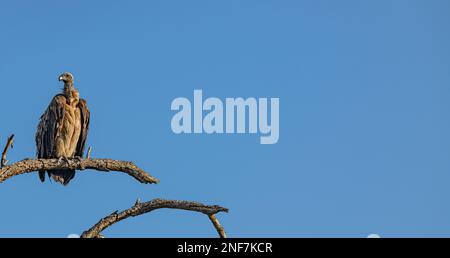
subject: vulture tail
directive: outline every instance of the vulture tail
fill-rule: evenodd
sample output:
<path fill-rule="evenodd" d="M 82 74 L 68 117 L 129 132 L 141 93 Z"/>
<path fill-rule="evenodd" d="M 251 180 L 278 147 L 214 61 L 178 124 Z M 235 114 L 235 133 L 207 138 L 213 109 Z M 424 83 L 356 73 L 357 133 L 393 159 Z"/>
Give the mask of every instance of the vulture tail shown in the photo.
<path fill-rule="evenodd" d="M 70 170 L 52 170 L 48 171 L 49 176 L 55 180 L 55 181 L 60 183 L 66 186 L 74 177 L 75 175 L 75 170 Z"/>
<path fill-rule="evenodd" d="M 39 171 L 39 177 L 42 183 L 43 182 L 45 181 L 45 171 Z"/>

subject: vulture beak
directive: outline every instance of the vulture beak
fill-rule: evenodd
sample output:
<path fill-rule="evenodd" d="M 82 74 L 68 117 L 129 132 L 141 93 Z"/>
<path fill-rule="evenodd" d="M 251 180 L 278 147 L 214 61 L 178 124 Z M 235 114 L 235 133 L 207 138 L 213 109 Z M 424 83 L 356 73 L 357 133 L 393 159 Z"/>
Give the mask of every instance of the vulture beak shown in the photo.
<path fill-rule="evenodd" d="M 58 81 L 62 81 L 63 79 L 63 77 L 61 75 L 58 79 Z"/>

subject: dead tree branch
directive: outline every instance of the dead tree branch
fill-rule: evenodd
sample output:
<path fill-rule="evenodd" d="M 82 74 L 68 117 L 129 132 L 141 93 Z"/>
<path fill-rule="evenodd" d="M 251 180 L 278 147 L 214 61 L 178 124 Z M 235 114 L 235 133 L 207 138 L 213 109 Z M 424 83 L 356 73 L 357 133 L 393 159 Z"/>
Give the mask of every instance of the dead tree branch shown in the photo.
<path fill-rule="evenodd" d="M 96 224 L 81 235 L 82 238 L 97 238 L 101 236 L 100 233 L 110 226 L 126 218 L 137 216 L 150 212 L 154 210 L 164 208 L 185 210 L 199 212 L 208 216 L 216 229 L 220 237 L 227 238 L 224 230 L 215 216 L 216 213 L 221 212 L 228 212 L 228 209 L 220 206 L 215 205 L 211 206 L 202 204 L 197 202 L 173 200 L 154 199 L 150 201 L 142 203 L 138 201 L 130 208 L 121 212 L 116 211 L 109 215 L 103 218 Z"/>
<path fill-rule="evenodd" d="M 125 173 L 131 176 L 140 182 L 146 184 L 159 183 L 159 180 L 153 177 L 130 161 L 122 161 L 110 159 L 91 159 L 90 155 L 91 151 L 91 147 L 89 147 L 87 159 L 76 158 L 64 160 L 58 159 L 25 159 L 7 166 L 6 156 L 9 146 L 13 147 L 13 142 L 14 134 L 8 137 L 7 143 L 2 154 L 0 172 L 0 183 L 14 176 L 26 173 L 45 170 L 64 169 L 73 169 L 81 171 L 88 169 L 91 169 L 104 172 L 116 171 Z"/>
<path fill-rule="evenodd" d="M 223 227 L 219 222 L 217 218 L 216 219 L 215 214 L 214 214 L 207 215 L 211 221 L 216 229 L 216 230 L 221 238 L 227 238 L 225 231 Z"/>
<path fill-rule="evenodd" d="M 66 169 L 73 169 L 81 171 L 87 169 L 91 169 L 104 172 L 116 171 L 125 173 L 131 176 L 140 182 L 147 184 L 157 183 L 160 181 L 153 177 L 137 166 L 132 162 L 109 159 L 78 159 L 74 158 L 66 161 L 57 159 L 27 159 L 5 166 L 0 169 L 0 183 L 14 176 L 27 173 L 43 170 Z"/>
<path fill-rule="evenodd" d="M 25 159 L 7 166 L 6 156 L 9 148 L 13 146 L 13 141 L 14 135 L 11 135 L 8 139 L 1 158 L 0 177 L 0 183 L 14 176 L 37 171 L 61 169 L 73 169 L 81 171 L 88 169 L 92 169 L 104 172 L 116 171 L 126 173 L 142 183 L 148 184 L 155 183 L 159 183 L 159 180 L 153 177 L 137 166 L 132 162 L 109 159 L 91 159 L 91 147 L 89 147 L 88 153 L 86 159 L 79 158 L 67 159 Z M 103 218 L 96 224 L 81 235 L 82 238 L 102 238 L 101 232 L 112 225 L 126 218 L 137 216 L 162 208 L 185 210 L 199 212 L 207 215 L 221 238 L 226 238 L 226 234 L 224 229 L 214 215 L 220 212 L 228 212 L 228 209 L 217 205 L 205 205 L 197 202 L 173 200 L 168 200 L 156 199 L 142 203 L 138 199 L 134 205 L 130 208 L 121 212 L 116 211 L 109 215 Z"/>
<path fill-rule="evenodd" d="M 6 165 L 8 161 L 7 161 L 6 157 L 8 150 L 10 147 L 13 148 L 13 142 L 14 134 L 12 134 L 12 135 L 8 137 L 7 142 L 2 153 L 0 164 L 0 168 L 2 168 Z"/>

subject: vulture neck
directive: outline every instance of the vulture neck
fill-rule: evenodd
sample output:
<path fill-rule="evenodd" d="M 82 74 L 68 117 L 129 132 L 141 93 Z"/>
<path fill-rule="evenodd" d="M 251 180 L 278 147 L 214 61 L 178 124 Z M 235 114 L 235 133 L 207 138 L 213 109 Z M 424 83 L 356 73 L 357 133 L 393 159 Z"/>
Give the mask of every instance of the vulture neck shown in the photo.
<path fill-rule="evenodd" d="M 64 85 L 63 94 L 65 95 L 67 102 L 69 105 L 73 103 L 74 101 L 78 101 L 74 98 L 76 98 L 74 91 L 76 91 L 76 89 L 74 87 L 72 82 L 65 82 Z"/>

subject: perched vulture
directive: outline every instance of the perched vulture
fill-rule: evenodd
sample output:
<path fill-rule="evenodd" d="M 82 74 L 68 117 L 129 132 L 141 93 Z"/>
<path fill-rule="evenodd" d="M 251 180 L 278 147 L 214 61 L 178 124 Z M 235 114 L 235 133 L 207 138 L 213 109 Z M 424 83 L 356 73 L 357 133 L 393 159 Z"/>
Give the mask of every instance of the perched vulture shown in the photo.
<path fill-rule="evenodd" d="M 63 73 L 58 80 L 64 82 L 63 92 L 55 96 L 46 110 L 40 119 L 36 134 L 37 157 L 46 159 L 53 158 L 57 158 L 61 160 L 66 160 L 70 158 L 82 158 L 89 128 L 90 112 L 84 99 L 80 99 L 78 91 L 74 87 L 72 74 L 68 73 Z M 74 178 L 75 170 L 65 170 L 51 170 L 47 171 L 49 176 L 61 184 L 66 185 Z M 40 181 L 45 182 L 45 171 L 39 171 Z"/>

